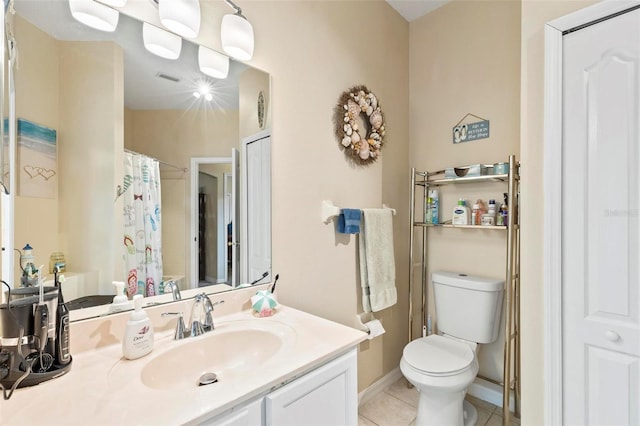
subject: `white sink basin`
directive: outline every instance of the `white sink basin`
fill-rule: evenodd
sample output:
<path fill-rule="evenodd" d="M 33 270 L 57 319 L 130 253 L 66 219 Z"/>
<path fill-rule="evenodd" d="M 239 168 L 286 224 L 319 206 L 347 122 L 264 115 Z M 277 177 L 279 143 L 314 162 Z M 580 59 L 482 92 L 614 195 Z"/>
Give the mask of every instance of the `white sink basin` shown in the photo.
<path fill-rule="evenodd" d="M 266 321 L 257 319 L 232 321 L 216 324 L 215 330 L 194 338 L 189 337 L 182 340 L 168 343 L 169 348 L 162 350 L 156 342 L 154 351 L 149 356 L 133 362 L 147 361 L 139 372 L 142 384 L 153 389 L 164 390 L 171 389 L 182 390 L 198 388 L 200 377 L 206 373 L 215 373 L 219 383 L 229 382 L 242 375 L 255 374 L 257 369 L 268 366 L 278 355 L 287 353 L 295 341 L 295 331 L 285 324 L 275 321 Z M 121 360 L 112 371 L 111 378 L 124 375 L 130 361 Z"/>

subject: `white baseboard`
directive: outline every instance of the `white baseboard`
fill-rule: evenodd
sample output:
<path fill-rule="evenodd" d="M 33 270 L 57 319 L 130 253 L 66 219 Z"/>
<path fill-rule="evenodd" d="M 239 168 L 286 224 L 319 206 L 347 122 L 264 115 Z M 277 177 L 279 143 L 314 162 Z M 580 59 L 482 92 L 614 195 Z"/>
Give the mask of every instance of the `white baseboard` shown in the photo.
<path fill-rule="evenodd" d="M 502 408 L 503 404 L 502 387 L 498 385 L 476 377 L 474 382 L 467 388 L 467 393 L 477 398 Z M 358 405 L 364 404 L 401 378 L 402 374 L 398 366 L 397 367 L 359 393 L 358 398 Z M 515 411 L 515 398 L 513 393 L 510 394 L 510 411 Z"/>
<path fill-rule="evenodd" d="M 402 377 L 402 374 L 398 366 L 391 371 L 359 393 L 358 398 L 358 405 L 364 404 L 370 400 L 379 393 L 383 391 Z"/>
<path fill-rule="evenodd" d="M 474 382 L 467 388 L 467 393 L 479 399 L 483 400 L 499 407 L 503 407 L 503 396 L 502 387 L 498 385 L 479 378 L 476 378 Z M 509 401 L 510 411 L 515 411 L 515 400 L 513 392 L 510 395 L 510 403 Z"/>

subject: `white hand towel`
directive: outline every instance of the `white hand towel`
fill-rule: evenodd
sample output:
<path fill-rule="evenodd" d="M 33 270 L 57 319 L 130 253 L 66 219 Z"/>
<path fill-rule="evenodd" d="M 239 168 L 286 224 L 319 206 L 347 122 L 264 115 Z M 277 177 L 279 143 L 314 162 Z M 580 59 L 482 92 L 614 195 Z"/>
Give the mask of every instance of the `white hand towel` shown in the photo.
<path fill-rule="evenodd" d="M 359 239 L 359 258 L 363 308 L 364 312 L 377 312 L 393 305 L 397 302 L 397 291 L 395 285 L 395 266 L 393 244 L 393 218 L 391 209 L 362 209 L 363 217 Z"/>

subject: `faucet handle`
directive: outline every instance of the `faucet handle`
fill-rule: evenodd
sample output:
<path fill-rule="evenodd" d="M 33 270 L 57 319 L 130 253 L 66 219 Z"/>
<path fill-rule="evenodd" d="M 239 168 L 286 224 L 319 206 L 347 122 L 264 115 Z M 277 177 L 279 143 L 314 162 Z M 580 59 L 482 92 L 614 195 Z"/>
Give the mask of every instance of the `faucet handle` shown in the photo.
<path fill-rule="evenodd" d="M 212 303 L 208 296 L 204 293 L 202 293 L 203 298 L 204 302 L 205 312 L 205 319 L 203 325 L 205 331 L 209 331 L 214 330 L 214 325 L 212 317 L 212 313 L 214 310 L 214 306 L 224 303 L 224 300 L 220 300 L 214 303 Z"/>
<path fill-rule="evenodd" d="M 177 320 L 175 332 L 174 337 L 175 340 L 179 340 L 185 338 L 185 333 L 187 333 L 185 324 L 183 318 L 183 312 L 167 312 L 160 315 L 163 316 L 178 316 Z"/>

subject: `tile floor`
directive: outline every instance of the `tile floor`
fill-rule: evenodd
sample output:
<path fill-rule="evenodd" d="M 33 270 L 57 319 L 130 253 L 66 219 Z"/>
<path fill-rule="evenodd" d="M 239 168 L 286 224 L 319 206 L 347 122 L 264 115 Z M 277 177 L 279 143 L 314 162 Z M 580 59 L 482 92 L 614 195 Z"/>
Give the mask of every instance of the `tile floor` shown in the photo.
<path fill-rule="evenodd" d="M 418 402 L 418 391 L 414 388 L 409 388 L 405 379 L 401 378 L 387 388 L 359 407 L 359 426 L 414 426 Z M 477 426 L 501 426 L 503 421 L 502 409 L 482 400 L 473 397 L 469 395 L 466 399 L 475 406 L 478 412 Z M 511 425 L 516 426 L 521 425 L 518 419 L 511 417 Z"/>

